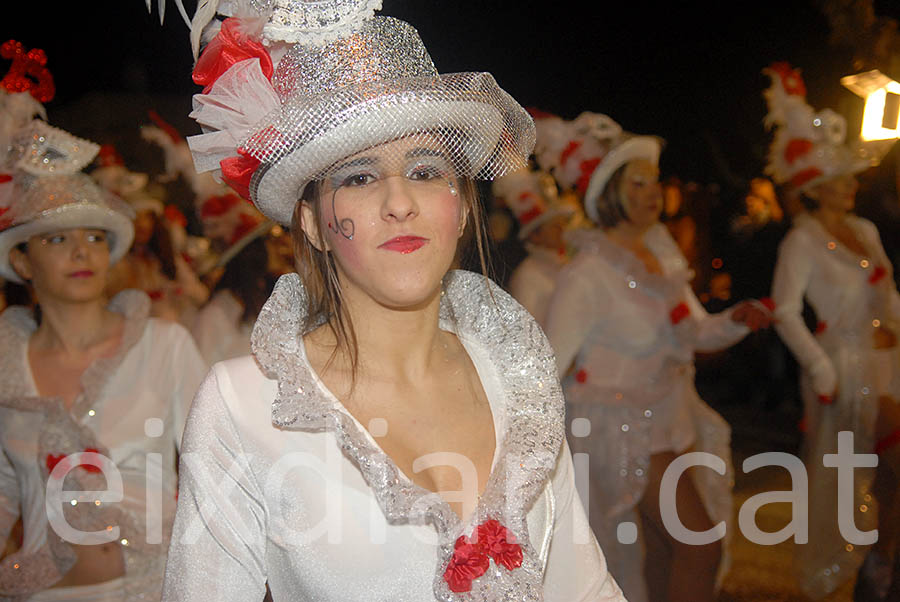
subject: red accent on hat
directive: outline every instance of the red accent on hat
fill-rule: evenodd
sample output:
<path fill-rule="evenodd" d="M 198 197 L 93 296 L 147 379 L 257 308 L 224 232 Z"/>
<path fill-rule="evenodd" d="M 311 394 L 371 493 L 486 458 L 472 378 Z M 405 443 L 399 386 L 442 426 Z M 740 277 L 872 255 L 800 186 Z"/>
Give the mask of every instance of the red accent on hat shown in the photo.
<path fill-rule="evenodd" d="M 568 144 L 563 150 L 560 155 L 560 165 L 564 165 L 568 160 L 578 149 L 582 145 L 582 141 L 572 140 Z"/>
<path fill-rule="evenodd" d="M 792 68 L 790 64 L 786 62 L 777 62 L 770 65 L 770 69 L 779 75 L 783 86 L 787 94 L 805 97 L 807 92 L 803 78 L 799 69 Z"/>
<path fill-rule="evenodd" d="M 124 166 L 124 161 L 113 144 L 102 144 L 97 155 L 97 161 L 100 167 Z"/>
<path fill-rule="evenodd" d="M 582 162 L 579 167 L 581 174 L 576 183 L 576 189 L 581 196 L 584 195 L 589 184 L 591 176 L 602 160 L 599 158 L 594 158 Z"/>
<path fill-rule="evenodd" d="M 251 156 L 243 149 L 240 148 L 236 150 L 240 156 L 234 157 L 229 157 L 220 161 L 220 166 L 222 173 L 223 180 L 243 198 L 250 200 L 249 186 L 252 175 L 259 166 L 261 162 L 257 159 Z"/>
<path fill-rule="evenodd" d="M 784 152 L 784 156 L 788 164 L 792 164 L 800 157 L 806 154 L 811 150 L 813 145 L 811 141 L 804 139 L 794 139 L 789 142 L 786 147 Z"/>
<path fill-rule="evenodd" d="M 206 47 L 195 65 L 192 76 L 195 83 L 204 86 L 203 94 L 207 93 L 218 78 L 234 64 L 247 59 L 259 58 L 261 71 L 270 80 L 274 71 L 271 58 L 264 46 L 241 29 L 239 18 L 229 18 L 223 21 L 220 31 Z"/>
<path fill-rule="evenodd" d="M 535 206 L 528 211 L 520 215 L 519 219 L 522 225 L 526 225 L 541 215 L 543 212 L 539 207 Z"/>
<path fill-rule="evenodd" d="M 50 102 L 55 94 L 55 86 L 52 75 L 46 67 L 47 59 L 45 51 L 35 48 L 26 52 L 23 44 L 14 40 L 9 40 L 0 46 L 0 57 L 13 61 L 7 73 L 0 82 L 0 86 L 11 93 L 29 92 L 35 99 L 42 103 Z"/>
<path fill-rule="evenodd" d="M 538 108 L 534 107 L 527 107 L 526 109 L 533 119 L 542 119 L 547 118 L 558 117 L 556 115 L 542 110 Z"/>
<path fill-rule="evenodd" d="M 792 177 L 790 182 L 792 186 L 799 188 L 800 187 L 817 177 L 823 175 L 823 172 L 819 169 L 815 167 L 811 167 L 797 173 Z"/>
<path fill-rule="evenodd" d="M 584 369 L 580 369 L 576 372 L 575 376 L 575 380 L 579 383 L 585 383 L 587 379 L 587 373 Z"/>

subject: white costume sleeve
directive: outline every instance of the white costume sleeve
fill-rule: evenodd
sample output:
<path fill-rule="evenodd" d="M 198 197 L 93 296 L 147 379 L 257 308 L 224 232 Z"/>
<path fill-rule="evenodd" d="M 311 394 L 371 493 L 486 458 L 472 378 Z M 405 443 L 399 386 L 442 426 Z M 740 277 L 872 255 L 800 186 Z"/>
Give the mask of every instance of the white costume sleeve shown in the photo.
<path fill-rule="evenodd" d="M 181 440 L 191 403 L 208 371 L 209 367 L 199 352 L 192 336 L 180 325 L 173 323 L 169 325 L 175 332 L 171 347 L 171 369 L 170 374 L 174 376 L 172 405 L 173 411 L 176 442 L 180 449 Z"/>
<path fill-rule="evenodd" d="M 599 273 L 594 281 L 590 281 L 582 277 L 579 272 L 573 269 L 566 269 L 562 273 L 552 296 L 547 313 L 546 334 L 556 356 L 558 371 L 561 379 L 566 374 L 584 343 L 592 326 L 592 317 L 596 308 L 601 307 L 602 285 Z"/>
<path fill-rule="evenodd" d="M 265 594 L 266 574 L 265 560 L 266 536 L 265 511 L 262 491 L 249 467 L 239 434 L 232 421 L 219 381 L 222 371 L 213 369 L 203 383 L 192 405 L 183 439 L 177 512 L 167 563 L 163 601 L 221 602 L 262 600 Z"/>
<path fill-rule="evenodd" d="M 0 546 L 5 543 L 13 526 L 20 515 L 20 505 L 19 485 L 15 472 L 5 453 L 0 450 Z"/>
<path fill-rule="evenodd" d="M 690 286 L 686 284 L 685 291 L 685 301 L 689 306 L 691 313 L 698 320 L 698 334 L 696 346 L 696 350 L 702 352 L 713 352 L 722 350 L 733 345 L 745 337 L 751 330 L 744 324 L 736 322 L 732 319 L 733 308 L 713 315 L 708 313 L 697 298 Z"/>
<path fill-rule="evenodd" d="M 812 262 L 800 231 L 794 230 L 780 244 L 773 280 L 772 298 L 776 305 L 775 315 L 776 321 L 775 328 L 779 335 L 792 352 L 798 362 L 811 376 L 813 390 L 819 395 L 829 395 L 833 393 L 837 385 L 836 373 L 833 364 L 807 327 L 802 318 L 803 300 L 812 272 Z"/>
<path fill-rule="evenodd" d="M 612 574 L 608 572 L 605 559 L 589 525 L 579 497 L 576 493 L 572 458 L 568 445 L 564 441 L 552 479 L 552 485 L 555 501 L 555 512 L 554 531 L 550 546 L 544 580 L 545 602 L 587 602 L 626 601 Z"/>

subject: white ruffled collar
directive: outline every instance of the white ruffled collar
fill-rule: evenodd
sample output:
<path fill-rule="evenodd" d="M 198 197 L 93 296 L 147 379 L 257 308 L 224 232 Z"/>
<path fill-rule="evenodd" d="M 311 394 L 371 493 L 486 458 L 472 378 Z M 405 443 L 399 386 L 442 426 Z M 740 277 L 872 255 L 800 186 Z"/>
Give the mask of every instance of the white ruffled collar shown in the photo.
<path fill-rule="evenodd" d="M 264 373 L 278 381 L 278 393 L 272 405 L 272 423 L 284 430 L 331 431 L 347 457 L 357 465 L 390 524 L 432 524 L 439 537 L 434 592 L 438 600 L 541 600 L 543 565 L 529 538 L 526 514 L 548 482 L 564 437 L 564 405 L 553 352 L 535 320 L 504 291 L 481 275 L 457 270 L 446 275 L 440 311 L 440 328 L 475 339 L 488 350 L 499 376 L 506 401 L 506 429 L 496 447 L 494 469 L 472 516 L 465 525 L 441 497 L 410 482 L 343 406 L 321 394 L 315 376 L 306 359 L 302 336 L 320 324 L 308 323 L 303 311 L 308 297 L 296 273 L 282 276 L 257 320 L 252 337 L 253 352 Z M 471 534 L 472 527 L 495 518 L 516 536 L 525 555 L 521 567 L 511 571 L 493 564 L 487 573 L 473 582 L 472 591 L 463 595 L 451 592 L 443 578 L 458 536 Z"/>
<path fill-rule="evenodd" d="M 680 300 L 684 293 L 684 287 L 694 276 L 685 259 L 663 224 L 656 224 L 648 230 L 644 237 L 644 242 L 663 267 L 663 274 L 650 273 L 643 262 L 634 253 L 611 241 L 602 229 L 582 229 L 573 231 L 566 235 L 567 241 L 579 252 L 588 252 L 599 256 L 621 274 L 633 288 L 649 291 L 665 299 Z"/>
<path fill-rule="evenodd" d="M 107 381 L 121 363 L 124 357 L 142 336 L 150 313 L 150 300 L 143 292 L 135 290 L 125 290 L 116 295 L 107 306 L 109 310 L 123 315 L 125 319 L 124 330 L 119 346 L 113 355 L 96 360 L 86 369 L 81 378 L 82 392 L 73 404 L 70 414 L 79 421 L 94 404 Z M 44 404 L 61 405 L 60 399 L 37 397 L 30 378 L 30 369 L 26 364 L 28 343 L 37 326 L 31 309 L 23 306 L 12 306 L 0 314 L 0 345 L 5 351 L 0 358 L 0 404 L 7 405 L 14 402 L 13 398 L 29 397 L 32 409 L 35 398 Z"/>

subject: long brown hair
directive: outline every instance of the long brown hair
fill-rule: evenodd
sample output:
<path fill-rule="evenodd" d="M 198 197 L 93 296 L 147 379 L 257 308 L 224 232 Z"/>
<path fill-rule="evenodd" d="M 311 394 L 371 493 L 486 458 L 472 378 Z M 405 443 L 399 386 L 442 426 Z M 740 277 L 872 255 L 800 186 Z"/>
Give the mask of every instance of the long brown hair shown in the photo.
<path fill-rule="evenodd" d="M 334 258 L 331 253 L 318 249 L 303 230 L 301 209 L 304 202 L 311 207 L 319 232 L 324 232 L 325 226 L 321 209 L 322 182 L 316 180 L 308 183 L 294 209 L 291 226 L 295 267 L 308 295 L 307 319 L 310 324 L 322 323 L 327 324 L 337 343 L 328 361 L 329 365 L 337 356 L 338 352 L 345 351 L 349 358 L 354 382 L 358 366 L 358 344 L 354 327 L 344 305 Z M 460 193 L 470 217 L 467 224 L 467 229 L 471 228 L 471 235 L 466 234 L 459 240 L 470 240 L 477 250 L 482 272 L 486 277 L 490 277 L 490 264 L 487 253 L 488 237 L 484 224 L 483 208 L 474 182 L 467 178 L 460 178 L 458 182 Z M 461 249 L 457 249 L 457 261 L 461 254 Z"/>

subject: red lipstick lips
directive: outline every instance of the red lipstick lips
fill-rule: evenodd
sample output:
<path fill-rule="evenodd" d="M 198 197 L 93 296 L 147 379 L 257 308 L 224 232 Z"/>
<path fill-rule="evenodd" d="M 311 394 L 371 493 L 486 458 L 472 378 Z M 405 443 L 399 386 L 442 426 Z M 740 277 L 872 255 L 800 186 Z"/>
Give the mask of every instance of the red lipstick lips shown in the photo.
<path fill-rule="evenodd" d="M 69 274 L 69 277 L 78 278 L 88 278 L 93 276 L 95 272 L 88 270 L 80 270 L 82 271 L 77 271 Z"/>
<path fill-rule="evenodd" d="M 416 251 L 427 243 L 428 239 L 416 236 L 398 236 L 378 246 L 378 248 L 397 252 L 403 254 L 407 254 Z"/>

